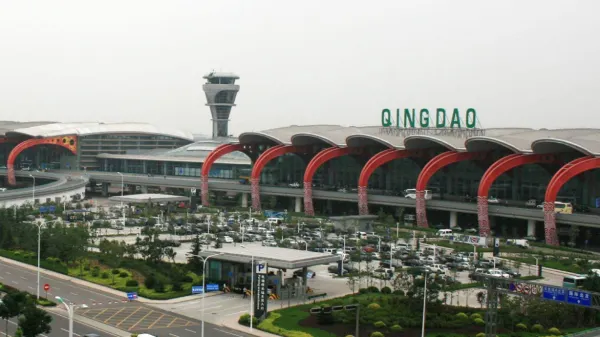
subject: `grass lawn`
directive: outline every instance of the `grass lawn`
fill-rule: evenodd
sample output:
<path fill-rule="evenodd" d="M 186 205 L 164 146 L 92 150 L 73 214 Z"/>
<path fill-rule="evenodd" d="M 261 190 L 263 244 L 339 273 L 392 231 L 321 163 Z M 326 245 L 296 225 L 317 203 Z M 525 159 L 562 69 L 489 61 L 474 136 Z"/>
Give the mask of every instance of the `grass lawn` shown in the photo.
<path fill-rule="evenodd" d="M 572 263 L 573 261 L 568 259 L 560 260 L 546 260 L 538 259 L 539 263 L 544 267 L 545 267 L 578 274 L 587 272 L 587 268 L 582 268 L 581 266 Z M 507 258 L 510 260 L 518 261 L 524 263 L 536 265 L 536 260 L 533 258 L 524 257 L 522 258 Z"/>

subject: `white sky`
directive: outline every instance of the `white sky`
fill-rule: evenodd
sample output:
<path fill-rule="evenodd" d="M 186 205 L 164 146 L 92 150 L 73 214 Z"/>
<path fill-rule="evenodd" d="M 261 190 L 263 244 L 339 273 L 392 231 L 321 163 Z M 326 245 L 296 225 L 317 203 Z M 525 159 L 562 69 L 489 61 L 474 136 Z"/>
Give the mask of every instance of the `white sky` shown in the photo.
<path fill-rule="evenodd" d="M 234 134 L 296 124 L 379 125 L 381 108 L 476 108 L 483 127 L 519 126 L 540 128 L 599 127 L 594 117 L 600 106 L 599 84 L 600 74 L 600 0 L 584 0 L 410 1 L 305 0 L 300 2 L 256 0 L 223 1 L 159 1 L 16 0 L 0 2 L 0 120 L 102 121 L 107 122 L 142 121 L 198 133 L 210 133 L 210 116 L 202 89 L 202 75 L 213 69 L 238 73 L 241 89 L 231 116 L 230 132 Z"/>

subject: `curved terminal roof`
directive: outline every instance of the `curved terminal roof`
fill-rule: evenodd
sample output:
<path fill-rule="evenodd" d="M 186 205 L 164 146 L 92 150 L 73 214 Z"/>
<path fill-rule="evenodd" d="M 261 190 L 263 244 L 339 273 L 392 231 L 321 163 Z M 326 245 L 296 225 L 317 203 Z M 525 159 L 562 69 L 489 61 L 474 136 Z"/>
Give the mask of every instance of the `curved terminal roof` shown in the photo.
<path fill-rule="evenodd" d="M 14 127 L 6 128 L 3 133 L 9 137 L 24 136 L 38 138 L 51 137 L 67 135 L 71 135 L 84 136 L 98 134 L 145 134 L 166 136 L 176 138 L 193 141 L 193 134 L 177 130 L 160 127 L 145 123 L 103 123 L 93 122 L 71 123 L 41 122 L 32 122 L 26 123 L 15 124 Z M 0 130 L 6 127 L 2 124 L 0 124 Z"/>
<path fill-rule="evenodd" d="M 312 125 L 300 126 L 294 125 L 288 127 L 284 127 L 260 131 L 246 132 L 241 134 L 238 141 L 243 144 L 286 145 L 305 145 L 320 144 L 328 146 L 351 147 L 370 146 L 401 149 L 440 148 L 455 151 L 476 151 L 507 150 L 514 153 L 523 153 L 578 152 L 584 155 L 600 156 L 600 129 L 542 129 L 518 128 L 502 128 L 463 130 L 458 132 L 450 129 L 406 129 L 386 128 L 378 126 L 350 127 L 335 125 Z"/>

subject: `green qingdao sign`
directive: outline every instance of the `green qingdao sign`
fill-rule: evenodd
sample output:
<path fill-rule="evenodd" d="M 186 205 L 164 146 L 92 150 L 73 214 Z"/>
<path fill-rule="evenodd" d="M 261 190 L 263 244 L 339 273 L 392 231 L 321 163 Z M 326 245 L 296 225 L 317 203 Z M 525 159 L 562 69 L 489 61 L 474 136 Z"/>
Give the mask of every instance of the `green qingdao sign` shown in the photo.
<path fill-rule="evenodd" d="M 427 109 L 403 109 L 405 110 L 397 109 L 393 112 L 389 109 L 383 109 L 381 113 L 381 122 L 383 127 L 412 128 L 453 128 L 462 129 L 460 128 L 473 129 L 477 127 L 477 114 L 475 109 L 469 108 L 462 115 L 458 108 L 454 108 L 452 112 L 447 111 L 442 108 L 437 108 L 435 112 L 431 112 Z"/>

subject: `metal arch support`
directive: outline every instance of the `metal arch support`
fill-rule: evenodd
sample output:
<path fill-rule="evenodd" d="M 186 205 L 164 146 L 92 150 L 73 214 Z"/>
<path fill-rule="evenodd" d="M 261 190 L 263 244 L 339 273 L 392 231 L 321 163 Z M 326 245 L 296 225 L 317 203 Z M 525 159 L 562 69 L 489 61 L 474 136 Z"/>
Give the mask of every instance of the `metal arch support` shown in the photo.
<path fill-rule="evenodd" d="M 441 169 L 451 164 L 467 160 L 471 160 L 485 158 L 486 153 L 480 152 L 461 152 L 447 151 L 449 152 L 444 152 L 436 156 L 427 163 L 418 176 L 416 187 L 416 206 L 417 226 L 428 228 L 428 223 L 426 213 L 426 206 L 425 191 L 428 183 L 432 176 Z"/>
<path fill-rule="evenodd" d="M 202 164 L 201 173 L 201 199 L 202 205 L 206 207 L 209 206 L 209 174 L 213 163 L 218 159 L 224 155 L 237 151 L 241 151 L 244 147 L 240 144 L 221 144 L 209 153 Z"/>
<path fill-rule="evenodd" d="M 29 148 L 39 145 L 56 145 L 65 148 L 75 154 L 77 153 L 77 136 L 61 136 L 59 137 L 37 138 L 26 140 L 20 143 L 12 149 L 8 157 L 7 164 L 8 183 L 12 186 L 16 185 L 16 181 L 14 167 L 14 163 L 21 152 Z"/>
<path fill-rule="evenodd" d="M 315 156 L 312 159 L 307 165 L 304 176 L 304 203 L 305 215 L 314 216 L 314 210 L 312 198 L 312 186 L 313 176 L 322 165 L 329 160 L 349 154 L 352 150 L 347 147 L 343 148 L 333 147 L 331 148 L 327 148 L 321 151 Z"/>
<path fill-rule="evenodd" d="M 260 193 L 260 188 L 259 186 L 261 170 L 272 160 L 287 153 L 302 153 L 307 152 L 305 147 L 289 145 L 277 145 L 268 149 L 260 155 L 254 164 L 252 170 L 250 182 L 251 182 L 252 205 L 253 209 L 259 211 L 261 210 Z"/>
<path fill-rule="evenodd" d="M 582 173 L 593 169 L 600 168 L 600 158 L 595 158 L 590 156 L 586 156 L 574 160 L 564 165 L 552 178 L 546 190 L 544 205 L 544 229 L 546 244 L 558 246 L 559 244 L 556 229 L 556 223 L 555 204 L 556 198 L 562 187 L 572 178 Z"/>
<path fill-rule="evenodd" d="M 423 152 L 416 151 L 392 149 L 387 149 L 378 153 L 369 159 L 361 171 L 358 184 L 358 192 L 359 214 L 362 215 L 368 215 L 368 203 L 367 192 L 369 179 L 373 172 L 379 167 L 393 160 L 405 158 L 413 156 L 421 156 Z"/>
<path fill-rule="evenodd" d="M 494 181 L 503 174 L 514 168 L 528 164 L 541 163 L 550 163 L 558 161 L 555 156 L 547 154 L 510 154 L 498 160 L 491 165 L 483 175 L 478 188 L 477 205 L 478 221 L 480 236 L 489 236 L 490 230 L 488 204 L 488 193 Z"/>

